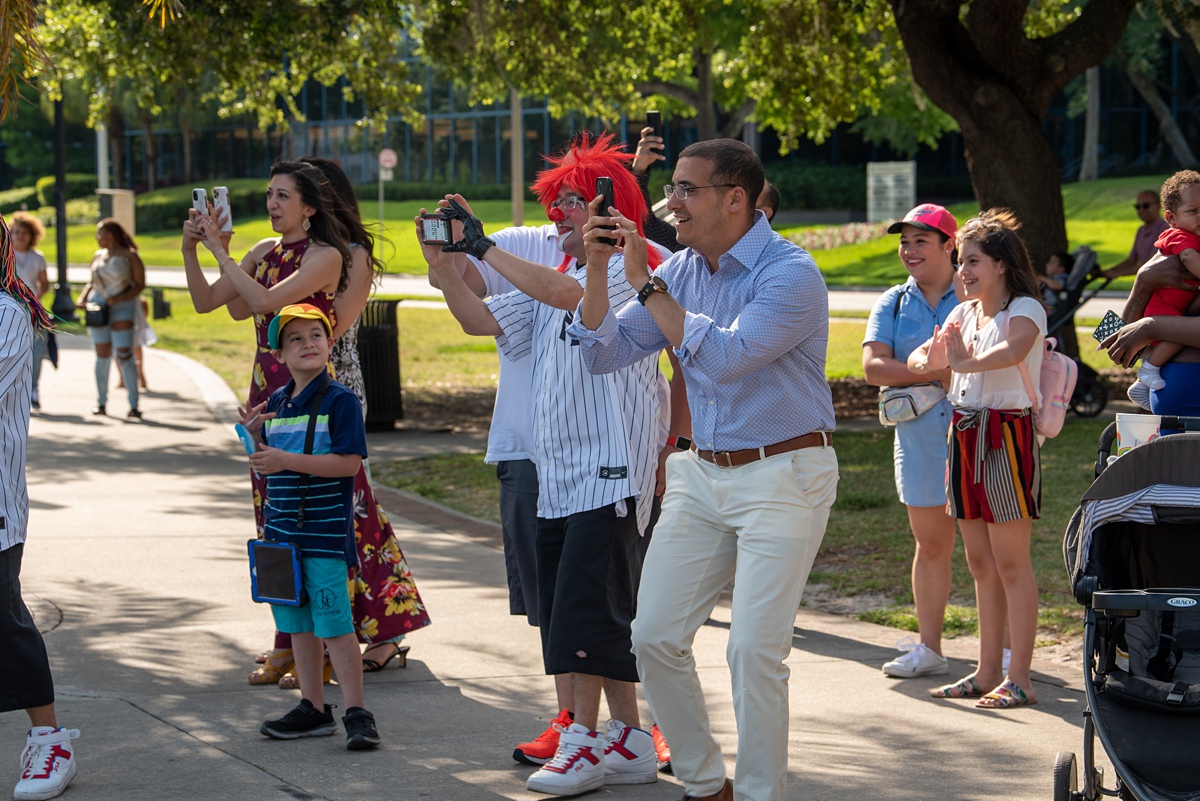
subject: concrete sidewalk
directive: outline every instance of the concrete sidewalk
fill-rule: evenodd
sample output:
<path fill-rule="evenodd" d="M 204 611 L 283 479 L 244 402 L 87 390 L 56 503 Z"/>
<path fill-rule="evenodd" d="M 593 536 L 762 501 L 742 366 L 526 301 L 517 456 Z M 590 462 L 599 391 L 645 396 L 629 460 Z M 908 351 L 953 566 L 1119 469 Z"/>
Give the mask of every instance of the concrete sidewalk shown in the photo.
<path fill-rule="evenodd" d="M 79 801 L 161 799 L 462 799 L 541 799 L 523 788 L 530 769 L 510 761 L 511 746 L 538 733 L 554 713 L 551 681 L 542 674 L 537 633 L 508 612 L 504 569 L 495 528 L 440 512 L 397 493 L 381 492 L 434 623 L 409 637 L 409 667 L 367 676 L 366 697 L 386 743 L 375 752 L 345 752 L 342 736 L 287 742 L 268 741 L 257 733 L 259 721 L 290 709 L 298 694 L 245 684 L 253 656 L 271 643 L 270 613 L 249 601 L 245 544 L 253 534 L 245 458 L 226 420 L 213 415 L 231 400 L 194 361 L 149 349 L 147 372 L 152 389 L 141 402 L 145 421 L 126 421 L 123 390 L 110 393 L 111 417 L 93 417 L 92 352 L 85 341 L 64 342 L 59 369 L 42 372 L 42 411 L 33 416 L 28 471 L 32 513 L 23 571 L 24 593 L 45 632 L 57 683 L 59 724 L 80 729 L 78 777 L 65 797 Z M 850 619 L 800 610 L 793 639 L 789 799 L 1046 799 L 1056 750 L 1080 751 L 1083 698 L 1075 672 L 1038 664 L 1039 706 L 1007 712 L 977 710 L 967 701 L 935 701 L 925 696 L 937 679 L 889 680 L 878 671 L 903 633 Z M 717 732 L 731 763 L 736 740 L 724 654 L 729 608 L 721 606 L 697 637 L 695 651 Z M 21 712 L 0 716 L 0 753 L 14 758 L 0 779 L 11 787 L 27 721 Z M 408 431 L 371 437 L 372 451 L 392 458 L 445 444 Z M 603 788 L 590 797 L 668 800 L 683 794 L 675 779 L 664 777 L 654 785 Z M 972 642 L 951 641 L 951 680 L 971 671 Z M 327 700 L 341 704 L 338 689 L 330 687 Z"/>

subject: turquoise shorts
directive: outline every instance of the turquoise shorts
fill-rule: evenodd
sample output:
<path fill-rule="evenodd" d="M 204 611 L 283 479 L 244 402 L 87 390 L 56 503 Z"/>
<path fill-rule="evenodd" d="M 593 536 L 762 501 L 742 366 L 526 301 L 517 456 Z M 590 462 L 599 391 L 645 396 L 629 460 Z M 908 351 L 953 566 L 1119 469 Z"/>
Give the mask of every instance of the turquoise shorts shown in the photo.
<path fill-rule="evenodd" d="M 348 590 L 348 565 L 340 559 L 326 558 L 302 558 L 303 584 L 308 597 L 306 603 L 299 607 L 271 605 L 276 627 L 279 631 L 290 634 L 311 633 L 322 639 L 329 639 L 355 632 Z"/>

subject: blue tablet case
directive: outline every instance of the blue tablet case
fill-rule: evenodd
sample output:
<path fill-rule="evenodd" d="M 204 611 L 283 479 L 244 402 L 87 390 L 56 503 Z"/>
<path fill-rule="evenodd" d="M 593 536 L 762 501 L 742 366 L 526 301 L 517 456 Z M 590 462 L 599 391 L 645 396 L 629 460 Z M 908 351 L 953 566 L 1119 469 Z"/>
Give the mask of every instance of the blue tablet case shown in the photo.
<path fill-rule="evenodd" d="M 301 562 L 298 549 L 293 544 L 267 542 L 260 540 L 249 540 L 248 547 L 250 566 L 252 599 L 256 602 L 287 606 L 301 606 L 306 602 L 301 569 Z"/>

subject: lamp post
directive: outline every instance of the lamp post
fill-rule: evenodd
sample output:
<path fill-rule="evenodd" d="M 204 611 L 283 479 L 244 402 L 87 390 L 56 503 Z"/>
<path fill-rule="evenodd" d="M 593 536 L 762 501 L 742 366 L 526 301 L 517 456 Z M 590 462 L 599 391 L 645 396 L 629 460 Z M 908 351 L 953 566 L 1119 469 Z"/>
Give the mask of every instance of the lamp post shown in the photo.
<path fill-rule="evenodd" d="M 76 322 L 75 307 L 68 281 L 66 193 L 66 137 L 62 97 L 54 100 L 54 119 L 56 187 L 56 223 L 55 227 L 57 247 L 57 280 L 54 299 L 50 308 L 54 315 L 67 322 Z"/>

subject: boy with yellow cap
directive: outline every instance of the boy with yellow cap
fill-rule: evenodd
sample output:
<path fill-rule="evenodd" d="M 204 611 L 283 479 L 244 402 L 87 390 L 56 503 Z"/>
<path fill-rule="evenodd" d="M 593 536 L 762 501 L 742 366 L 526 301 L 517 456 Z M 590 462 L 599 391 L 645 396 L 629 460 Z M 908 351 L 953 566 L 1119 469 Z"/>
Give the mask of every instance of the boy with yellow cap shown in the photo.
<path fill-rule="evenodd" d="M 354 392 L 331 378 L 326 369 L 332 345 L 332 326 L 322 310 L 306 303 L 284 306 L 268 327 L 268 342 L 289 369 L 293 379 L 262 404 L 243 410 L 242 424 L 260 440 L 250 459 L 251 467 L 268 479 L 263 539 L 294 544 L 300 552 L 306 602 L 300 606 L 271 606 L 278 630 L 291 633 L 302 700 L 298 706 L 282 718 L 263 722 L 260 732 L 276 740 L 332 735 L 337 728 L 329 705 L 323 703 L 323 651 L 327 649 L 348 709 L 343 717 L 348 750 L 372 748 L 380 743 L 373 716 L 363 706 L 362 669 L 347 586 L 348 568 L 356 559 L 353 507 L 353 480 L 367 454 L 362 412 Z"/>

